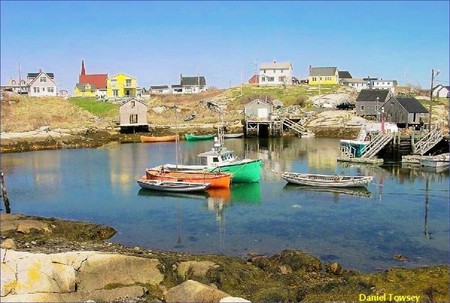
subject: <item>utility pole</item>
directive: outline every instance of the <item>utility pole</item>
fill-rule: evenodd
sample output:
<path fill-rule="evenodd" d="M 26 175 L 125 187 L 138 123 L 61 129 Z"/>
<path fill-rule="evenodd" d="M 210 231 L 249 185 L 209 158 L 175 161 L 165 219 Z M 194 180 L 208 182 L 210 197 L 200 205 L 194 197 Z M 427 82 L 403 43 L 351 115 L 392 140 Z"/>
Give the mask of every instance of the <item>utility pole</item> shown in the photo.
<path fill-rule="evenodd" d="M 433 95 L 433 90 L 435 77 L 441 72 L 438 70 L 437 69 L 436 74 L 434 69 L 432 69 L 431 81 L 430 94 L 430 98 L 429 115 L 429 119 L 428 132 L 431 132 L 431 125 L 432 111 Z"/>

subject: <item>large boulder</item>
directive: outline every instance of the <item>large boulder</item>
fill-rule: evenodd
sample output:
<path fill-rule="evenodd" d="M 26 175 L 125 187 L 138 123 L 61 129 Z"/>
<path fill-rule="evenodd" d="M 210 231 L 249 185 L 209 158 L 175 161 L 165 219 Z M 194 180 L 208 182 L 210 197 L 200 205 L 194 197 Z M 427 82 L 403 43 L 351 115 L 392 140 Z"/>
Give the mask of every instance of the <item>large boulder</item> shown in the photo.
<path fill-rule="evenodd" d="M 177 271 L 179 275 L 184 278 L 186 278 L 190 276 L 195 277 L 204 277 L 208 271 L 209 269 L 218 267 L 219 266 L 215 263 L 210 261 L 187 261 L 179 263 Z"/>
<path fill-rule="evenodd" d="M 167 292 L 166 297 L 166 302 L 201 302 L 205 303 L 212 302 L 219 302 L 222 298 L 229 297 L 227 293 L 193 280 L 187 280 L 181 284 L 172 288 Z"/>

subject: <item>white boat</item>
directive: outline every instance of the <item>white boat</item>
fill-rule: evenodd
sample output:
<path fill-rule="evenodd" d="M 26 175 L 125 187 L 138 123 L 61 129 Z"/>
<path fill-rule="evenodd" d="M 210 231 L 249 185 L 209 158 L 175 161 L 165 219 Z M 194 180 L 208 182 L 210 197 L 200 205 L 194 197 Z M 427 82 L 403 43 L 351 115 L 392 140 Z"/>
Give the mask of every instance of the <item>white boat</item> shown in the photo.
<path fill-rule="evenodd" d="M 191 182 L 171 181 L 167 181 L 153 180 L 147 179 L 143 177 L 136 182 L 144 189 L 154 190 L 158 191 L 175 192 L 189 192 L 204 191 L 210 187 L 210 183 L 197 183 Z"/>
<path fill-rule="evenodd" d="M 373 176 L 343 176 L 335 174 L 336 175 L 312 174 L 306 173 L 284 172 L 281 177 L 289 183 L 308 186 L 323 187 L 364 187 L 368 184 L 373 180 Z"/>
<path fill-rule="evenodd" d="M 433 156 L 422 156 L 419 161 L 420 161 L 420 165 L 424 167 L 442 167 L 449 166 L 450 154 L 450 153 L 443 153 L 445 154 L 441 154 Z"/>
<path fill-rule="evenodd" d="M 229 134 L 223 134 L 224 139 L 235 138 L 242 138 L 244 135 L 244 133 L 231 133 Z"/>

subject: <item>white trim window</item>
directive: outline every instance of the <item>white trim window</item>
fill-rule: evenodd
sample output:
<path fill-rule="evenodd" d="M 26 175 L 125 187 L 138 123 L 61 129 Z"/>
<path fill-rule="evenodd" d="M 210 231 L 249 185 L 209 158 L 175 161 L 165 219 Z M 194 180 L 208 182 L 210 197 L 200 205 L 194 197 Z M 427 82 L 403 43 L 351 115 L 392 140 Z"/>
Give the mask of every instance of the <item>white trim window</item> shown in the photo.
<path fill-rule="evenodd" d="M 43 77 L 40 77 L 40 82 L 42 83 L 46 82 L 47 78 L 45 76 L 41 76 Z"/>

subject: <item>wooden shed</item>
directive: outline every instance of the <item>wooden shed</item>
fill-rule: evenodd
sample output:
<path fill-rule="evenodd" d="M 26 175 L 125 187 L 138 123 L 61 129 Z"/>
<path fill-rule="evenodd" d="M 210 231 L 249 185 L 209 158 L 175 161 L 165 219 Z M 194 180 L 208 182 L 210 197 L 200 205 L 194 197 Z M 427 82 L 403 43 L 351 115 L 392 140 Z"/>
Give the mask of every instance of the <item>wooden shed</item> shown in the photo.
<path fill-rule="evenodd" d="M 273 106 L 271 102 L 263 100 L 257 99 L 254 100 L 245 105 L 244 109 L 245 117 L 247 120 L 251 120 L 266 121 L 270 120 L 270 116 L 273 110 Z"/>
<path fill-rule="evenodd" d="M 119 106 L 119 125 L 122 133 L 131 129 L 134 133 L 138 129 L 140 129 L 148 131 L 148 121 L 147 112 L 148 108 L 146 104 L 136 99 L 131 99 Z"/>
<path fill-rule="evenodd" d="M 386 122 L 392 122 L 404 127 L 415 126 L 423 124 L 428 121 L 429 117 L 429 113 L 427 109 L 416 99 L 412 97 L 396 97 L 391 99 L 384 104 L 382 108 L 383 116 Z"/>
<path fill-rule="evenodd" d="M 356 100 L 356 113 L 358 116 L 371 117 L 379 118 L 381 111 L 381 106 L 389 100 L 390 100 L 392 96 L 389 90 L 373 89 L 364 89 L 360 91 L 360 92 Z"/>

